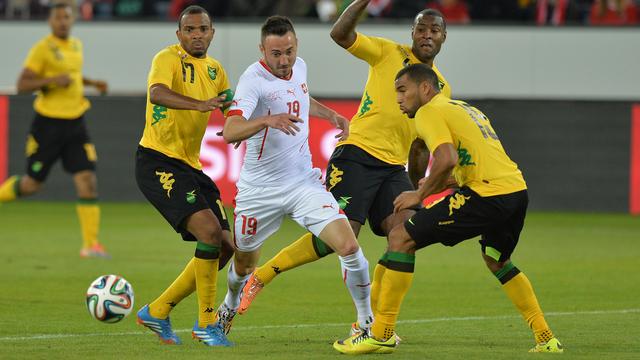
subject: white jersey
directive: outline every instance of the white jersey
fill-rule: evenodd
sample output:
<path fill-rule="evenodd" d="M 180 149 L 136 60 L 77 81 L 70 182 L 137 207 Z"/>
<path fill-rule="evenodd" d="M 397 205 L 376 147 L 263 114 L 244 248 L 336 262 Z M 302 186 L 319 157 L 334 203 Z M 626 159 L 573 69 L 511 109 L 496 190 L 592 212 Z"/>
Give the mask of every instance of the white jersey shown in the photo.
<path fill-rule="evenodd" d="M 238 187 L 249 186 L 277 186 L 291 184 L 309 177 L 313 172 L 310 149 L 308 144 L 310 99 L 307 86 L 307 65 L 299 56 L 294 65 L 289 80 L 276 77 L 262 60 L 249 66 L 239 79 L 234 98 L 227 116 L 240 115 L 249 121 L 265 116 L 285 113 L 292 114 L 302 119 L 303 123 L 296 124 L 301 130 L 294 135 L 288 135 L 277 129 L 266 128 L 246 140 L 246 151 L 243 165 L 238 182 Z"/>

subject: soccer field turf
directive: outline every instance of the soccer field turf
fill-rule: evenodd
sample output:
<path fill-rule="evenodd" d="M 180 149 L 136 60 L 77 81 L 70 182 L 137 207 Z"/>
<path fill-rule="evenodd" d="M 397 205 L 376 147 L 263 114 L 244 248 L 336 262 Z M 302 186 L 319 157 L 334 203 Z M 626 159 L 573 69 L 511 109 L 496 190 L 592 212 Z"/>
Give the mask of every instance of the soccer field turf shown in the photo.
<path fill-rule="evenodd" d="M 172 313 L 172 324 L 185 343 L 181 346 L 162 346 L 149 331 L 135 325 L 135 313 L 118 324 L 103 324 L 91 319 L 86 309 L 84 295 L 89 284 L 99 275 L 113 273 L 124 276 L 134 286 L 136 310 L 160 294 L 182 269 L 195 250 L 192 243 L 184 243 L 150 205 L 134 203 L 107 203 L 102 205 L 103 216 L 101 237 L 113 259 L 81 259 L 78 255 L 81 241 L 73 203 L 18 202 L 0 206 L 0 266 L 2 277 L 0 297 L 0 359 L 111 358 L 254 359 L 327 359 L 341 356 L 330 347 L 335 339 L 345 337 L 355 316 L 353 306 L 341 279 L 338 259 L 332 256 L 279 276 L 260 294 L 248 314 L 236 317 L 230 338 L 236 345 L 232 348 L 209 348 L 190 339 L 190 331 L 196 316 L 195 294 L 182 302 Z M 640 267 L 640 218 L 621 215 L 531 213 L 512 261 L 530 278 L 549 323 L 565 347 L 564 359 L 640 359 L 640 291 L 638 271 Z M 397 331 L 403 341 L 394 354 L 385 357 L 401 359 L 513 359 L 556 356 L 543 354 L 526 354 L 534 342 L 530 330 L 501 290 L 499 283 L 486 269 L 481 259 L 477 242 L 473 239 L 450 249 L 437 245 L 418 252 L 414 282 L 402 306 Z M 261 263 L 302 234 L 302 228 L 287 220 L 280 231 L 264 245 Z M 385 241 L 364 228 L 360 240 L 372 270 L 384 248 Z M 219 277 L 217 299 L 221 301 L 226 290 L 226 268 Z"/>

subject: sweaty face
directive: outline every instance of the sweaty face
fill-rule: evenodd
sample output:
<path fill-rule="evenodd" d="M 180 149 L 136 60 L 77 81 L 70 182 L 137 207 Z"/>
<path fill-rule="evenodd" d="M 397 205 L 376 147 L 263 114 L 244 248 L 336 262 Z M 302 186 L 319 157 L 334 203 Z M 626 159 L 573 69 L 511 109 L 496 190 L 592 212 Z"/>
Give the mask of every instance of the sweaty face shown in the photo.
<path fill-rule="evenodd" d="M 414 54 L 421 62 L 426 63 L 431 62 L 439 52 L 446 38 L 446 31 L 442 17 L 427 15 L 426 16 L 420 15 L 416 19 L 412 31 L 412 38 L 413 42 L 412 47 L 412 51 Z"/>
<path fill-rule="evenodd" d="M 400 106 L 401 111 L 406 114 L 410 118 L 414 118 L 417 111 L 421 105 L 419 91 L 419 86 L 406 75 L 404 75 L 395 81 L 395 86 L 397 97 L 397 102 Z"/>
<path fill-rule="evenodd" d="M 198 14 L 186 14 L 182 17 L 180 29 L 176 31 L 178 39 L 183 49 L 190 55 L 197 58 L 203 58 L 206 56 L 208 48 L 212 40 L 214 33 L 209 16 L 203 13 Z"/>
<path fill-rule="evenodd" d="M 297 39 L 294 33 L 290 32 L 290 31 L 281 36 L 275 35 L 269 35 L 265 37 L 260 46 L 260 49 L 266 62 L 273 74 L 281 78 L 287 78 L 291 75 L 292 69 L 295 63 L 297 55 Z"/>
<path fill-rule="evenodd" d="M 51 28 L 53 35 L 61 39 L 66 39 L 69 37 L 72 25 L 74 21 L 72 11 L 70 7 L 61 7 L 52 9 L 48 19 L 50 28 Z"/>

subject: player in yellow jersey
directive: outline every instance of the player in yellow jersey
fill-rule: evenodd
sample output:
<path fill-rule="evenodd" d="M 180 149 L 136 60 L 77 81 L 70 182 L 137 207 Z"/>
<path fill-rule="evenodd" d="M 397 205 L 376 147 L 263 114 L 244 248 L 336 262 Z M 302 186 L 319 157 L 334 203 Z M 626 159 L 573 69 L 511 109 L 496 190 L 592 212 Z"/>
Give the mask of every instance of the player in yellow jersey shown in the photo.
<path fill-rule="evenodd" d="M 450 98 L 450 86 L 434 65 L 434 60 L 446 38 L 446 24 L 442 14 L 435 10 L 427 9 L 417 14 L 412 27 L 412 45 L 404 45 L 382 38 L 368 36 L 355 31 L 357 21 L 366 9 L 369 0 L 356 0 L 347 8 L 334 25 L 330 35 L 334 41 L 353 55 L 369 64 L 369 75 L 359 110 L 352 118 L 347 139 L 338 143 L 327 167 L 326 187 L 334 196 L 347 216 L 356 236 L 367 219 L 373 232 L 380 236 L 386 236 L 393 227 L 406 221 L 418 207 L 393 213 L 393 201 L 401 192 L 414 189 L 418 180 L 424 176 L 428 160 L 428 153 L 423 141 L 417 139 L 413 121 L 401 112 L 395 103 L 394 78 L 398 71 L 409 64 L 423 63 L 433 68 L 438 75 L 440 91 Z M 318 259 L 332 252 L 326 244 L 310 234 L 306 234 L 255 271 L 245 287 L 239 313 L 244 313 L 257 293 L 278 274 L 301 265 Z M 374 282 L 371 289 L 371 298 L 373 307 L 378 299 L 378 284 Z M 352 327 L 353 332 L 368 325 L 354 323 Z M 408 159 L 410 180 L 405 168 Z"/>
<path fill-rule="evenodd" d="M 229 226 L 217 186 L 203 171 L 199 158 L 201 143 L 211 111 L 218 109 L 225 110 L 230 104 L 232 97 L 227 75 L 220 63 L 206 54 L 214 33 L 211 16 L 201 6 L 189 6 L 180 15 L 176 34 L 180 43 L 165 48 L 154 57 L 148 79 L 148 86 L 145 127 L 136 156 L 136 179 L 141 192 L 186 241 L 197 241 L 194 256 L 179 276 L 157 299 L 141 308 L 138 313 L 138 323 L 152 330 L 165 344 L 181 344 L 180 340 L 171 327 L 169 313 L 180 301 L 195 291 L 198 299 L 198 316 L 191 335 L 209 346 L 230 346 L 222 328 L 215 325 L 216 317 L 214 308 L 218 268 L 227 261 L 228 257 L 221 257 L 221 250 L 231 242 Z"/>
<path fill-rule="evenodd" d="M 83 243 L 80 253 L 81 257 L 108 257 L 106 251 L 98 240 L 100 217 L 95 169 L 97 157 L 95 149 L 89 137 L 84 120 L 84 113 L 90 108 L 90 103 L 84 96 L 84 85 L 93 86 L 102 93 L 107 92 L 107 85 L 105 81 L 88 79 L 82 74 L 83 58 L 83 47 L 80 40 L 69 35 L 74 21 L 71 5 L 67 3 L 51 5 L 48 21 L 51 29 L 51 34 L 43 38 L 32 47 L 24 63 L 24 67 L 17 82 L 17 90 L 21 93 L 29 93 L 37 91 L 34 107 L 36 114 L 26 142 L 27 170 L 25 175 L 9 177 L 0 187 L 0 202 L 5 202 L 33 194 L 40 191 L 54 163 L 61 158 L 64 170 L 72 174 L 78 198 L 77 213 L 81 227 Z"/>
<path fill-rule="evenodd" d="M 477 109 L 461 101 L 450 100 L 440 92 L 437 74 L 427 66 L 419 64 L 410 66 L 398 72 L 395 84 L 399 107 L 411 118 L 415 118 L 418 136 L 424 140 L 435 157 L 430 175 L 423 180 L 418 190 L 404 192 L 393 201 L 395 213 L 417 205 L 427 196 L 444 188 L 452 173 L 461 188 L 440 201 L 419 211 L 406 222 L 395 227 L 390 233 L 388 248 L 376 267 L 375 274 L 381 284 L 380 297 L 374 312 L 376 316 L 371 330 L 334 343 L 334 348 L 345 354 L 392 353 L 396 346 L 393 336 L 400 306 L 412 282 L 416 251 L 437 242 L 450 247 L 479 235 L 483 259 L 489 269 L 500 281 L 505 292 L 520 312 L 533 331 L 536 343 L 530 352 L 562 352 L 563 348 L 547 325 L 529 280 L 510 260 L 523 227 L 528 203 L 527 186 L 519 168 L 506 154 L 487 117 Z"/>

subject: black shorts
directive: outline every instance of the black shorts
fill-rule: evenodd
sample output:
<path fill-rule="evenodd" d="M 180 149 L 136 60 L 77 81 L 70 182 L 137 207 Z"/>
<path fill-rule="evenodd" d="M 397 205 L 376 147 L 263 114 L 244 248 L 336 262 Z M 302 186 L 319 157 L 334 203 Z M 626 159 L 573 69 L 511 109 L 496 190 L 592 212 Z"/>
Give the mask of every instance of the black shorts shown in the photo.
<path fill-rule="evenodd" d="M 404 166 L 388 164 L 374 157 L 358 147 L 353 145 L 342 145 L 335 149 L 328 163 L 326 181 L 326 187 L 333 195 L 349 219 L 364 224 L 367 219 L 372 230 L 376 235 L 386 236 L 381 227 L 382 221 L 394 212 L 393 201 L 401 192 L 414 190 Z"/>
<path fill-rule="evenodd" d="M 41 182 L 45 181 L 54 163 L 61 157 L 64 170 L 69 173 L 75 173 L 86 170 L 95 171 L 97 157 L 94 145 L 90 141 L 83 117 L 71 120 L 50 118 L 36 113 L 26 144 L 27 166 L 26 173 L 32 178 Z"/>
<path fill-rule="evenodd" d="M 430 206 L 419 211 L 404 224 L 407 231 L 420 249 L 435 243 L 440 243 L 447 246 L 453 246 L 465 240 L 481 235 L 480 243 L 484 253 L 499 261 L 509 259 L 518 242 L 520 233 L 523 227 L 528 203 L 528 195 L 526 190 L 504 195 L 482 197 L 467 187 L 463 187 Z"/>
<path fill-rule="evenodd" d="M 196 241 L 197 239 L 185 229 L 185 219 L 192 214 L 204 209 L 211 209 L 218 220 L 223 230 L 229 230 L 229 224 L 220 197 L 220 191 L 213 181 L 203 172 L 195 169 L 181 161 L 167 156 L 157 151 L 139 146 L 136 155 L 136 181 L 142 193 L 182 237 L 185 241 Z"/>

